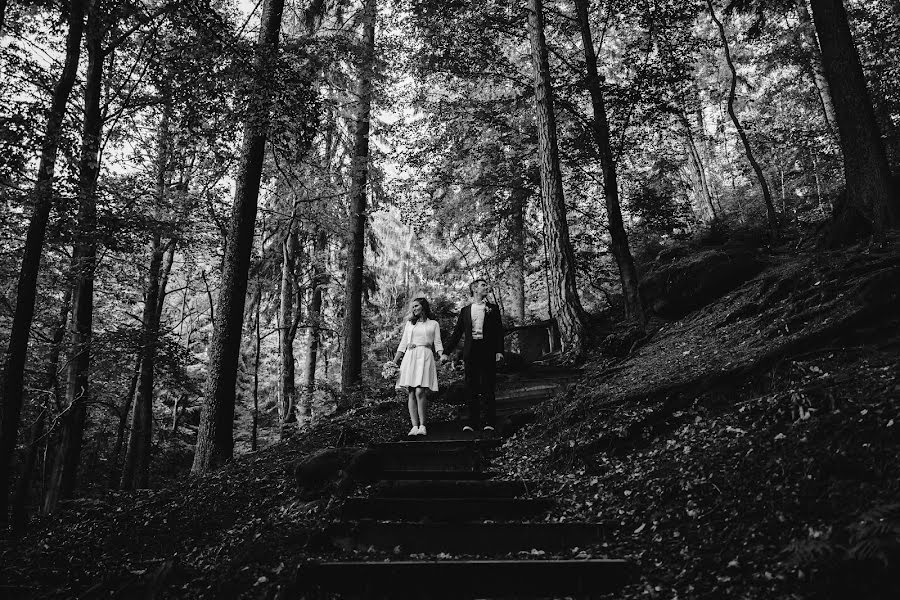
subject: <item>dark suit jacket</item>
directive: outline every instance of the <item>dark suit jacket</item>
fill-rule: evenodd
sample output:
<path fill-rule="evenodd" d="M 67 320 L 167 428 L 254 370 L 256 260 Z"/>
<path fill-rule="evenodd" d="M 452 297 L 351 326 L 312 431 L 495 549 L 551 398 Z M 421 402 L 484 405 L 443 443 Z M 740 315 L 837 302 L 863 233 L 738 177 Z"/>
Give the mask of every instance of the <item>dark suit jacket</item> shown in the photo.
<path fill-rule="evenodd" d="M 472 339 L 472 328 L 471 303 L 460 310 L 453 332 L 444 345 L 444 352 L 449 355 L 457 345 L 461 339 L 463 340 L 462 359 L 468 359 L 471 353 Z M 494 348 L 494 353 L 504 353 L 504 338 L 499 306 L 488 302 L 486 306 L 491 310 L 485 315 L 485 321 L 483 327 L 483 339 L 489 347 Z"/>

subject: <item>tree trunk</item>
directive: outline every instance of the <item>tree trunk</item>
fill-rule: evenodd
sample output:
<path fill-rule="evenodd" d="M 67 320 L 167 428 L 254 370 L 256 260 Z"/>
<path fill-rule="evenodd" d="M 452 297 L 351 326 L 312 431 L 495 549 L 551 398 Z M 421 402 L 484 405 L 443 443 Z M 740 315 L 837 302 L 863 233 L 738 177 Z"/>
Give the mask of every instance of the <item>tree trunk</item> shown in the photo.
<path fill-rule="evenodd" d="M 512 301 L 511 315 L 516 325 L 523 325 L 525 320 L 525 302 L 526 298 L 525 289 L 525 217 L 526 207 L 530 192 L 521 177 L 516 177 L 511 192 L 511 207 L 512 211 L 509 223 L 509 230 L 511 245 L 510 282 Z"/>
<path fill-rule="evenodd" d="M 529 12 L 528 19 L 534 76 L 535 96 L 541 181 L 541 194 L 544 216 L 544 233 L 549 265 L 548 274 L 552 284 L 549 294 L 551 299 L 552 311 L 559 325 L 564 352 L 575 360 L 584 353 L 584 314 L 576 288 L 574 257 L 569 236 L 558 151 L 552 87 L 549 68 L 548 54 L 543 27 L 542 0 L 529 0 Z"/>
<path fill-rule="evenodd" d="M 33 426 L 22 471 L 13 498 L 11 516 L 11 529 L 14 535 L 20 534 L 24 531 L 27 520 L 27 510 L 33 473 L 37 459 L 41 440 L 45 435 L 48 411 L 53 404 L 60 404 L 59 400 L 58 377 L 57 373 L 62 344 L 65 335 L 69 312 L 71 308 L 71 287 L 67 286 L 60 311 L 57 325 L 54 329 L 51 344 L 46 356 L 45 387 L 48 394 L 52 396 L 55 402 L 44 401 L 41 411 Z"/>
<path fill-rule="evenodd" d="M 148 487 L 153 418 L 152 411 L 156 354 L 160 319 L 156 310 L 160 293 L 160 275 L 164 253 L 159 232 L 154 232 L 150 250 L 150 262 L 147 279 L 142 320 L 142 339 L 140 376 L 136 400 L 133 407 L 130 432 L 121 481 L 121 490 L 134 490 Z"/>
<path fill-rule="evenodd" d="M 10 471 L 17 440 L 23 402 L 24 374 L 36 295 L 36 288 L 41 256 L 53 198 L 53 179 L 67 102 L 77 75 L 87 0 L 71 0 L 69 11 L 64 66 L 53 92 L 44 133 L 38 170 L 32 194 L 34 206 L 27 233 L 18 282 L 16 305 L 10 332 L 0 399 L 0 530 L 7 521 Z"/>
<path fill-rule="evenodd" d="M 132 405 L 136 391 L 141 371 L 140 367 L 142 354 L 138 352 L 135 365 L 128 389 L 122 400 L 122 407 L 119 416 L 116 439 L 113 450 L 111 454 L 111 466 L 108 481 L 108 487 L 111 489 L 118 489 L 121 481 L 121 470 L 119 464 L 119 458 L 125 438 L 126 424 L 131 413 Z"/>
<path fill-rule="evenodd" d="M 257 297 L 255 316 L 255 342 L 253 388 L 253 409 L 252 420 L 251 443 L 251 450 L 255 452 L 258 448 L 258 429 L 259 395 L 259 370 L 261 359 L 261 343 L 262 339 L 260 325 L 260 303 L 261 297 Z"/>
<path fill-rule="evenodd" d="M 825 75 L 820 48 L 814 26 L 807 5 L 808 0 L 797 0 L 797 8 L 800 25 L 800 31 L 810 52 L 809 68 L 823 111 L 824 118 L 830 131 L 836 132 L 836 114 L 830 88 Z"/>
<path fill-rule="evenodd" d="M 680 113 L 679 118 L 682 123 L 685 133 L 685 140 L 688 153 L 697 175 L 697 181 L 700 186 L 702 195 L 706 201 L 711 213 L 713 220 L 717 219 L 718 215 L 715 208 L 711 191 L 706 175 L 705 168 L 702 158 L 693 137 L 690 123 L 686 115 Z"/>
<path fill-rule="evenodd" d="M 303 391 L 298 409 L 298 424 L 302 426 L 310 423 L 312 412 L 311 407 L 315 384 L 316 367 L 320 340 L 321 317 L 323 300 L 323 292 L 327 279 L 327 273 L 325 267 L 328 237 L 325 229 L 319 229 L 316 237 L 312 262 L 313 273 L 312 286 L 312 295 L 307 313 L 308 325 L 306 337 L 306 358 L 302 374 Z"/>
<path fill-rule="evenodd" d="M 586 66 L 586 85 L 591 96 L 593 112 L 592 131 L 599 151 L 604 180 L 604 190 L 611 240 L 611 249 L 618 266 L 625 304 L 627 318 L 635 320 L 643 327 L 647 321 L 647 315 L 644 303 L 640 293 L 638 276 L 630 250 L 621 211 L 618 189 L 616 167 L 611 146 L 609 127 L 601 81 L 597 69 L 597 59 L 593 44 L 588 13 L 588 0 L 574 0 L 581 30 Z"/>
<path fill-rule="evenodd" d="M 152 445 L 153 414 L 152 410 L 156 359 L 161 312 L 165 295 L 165 287 L 171 260 L 164 269 L 163 260 L 169 248 L 162 245 L 161 235 L 158 230 L 153 232 L 150 247 L 150 258 L 142 319 L 142 356 L 137 396 L 133 409 L 131 427 L 121 481 L 121 490 L 131 490 L 149 487 L 150 456 Z M 169 118 L 171 108 L 166 104 L 161 115 L 158 132 L 156 176 L 157 205 L 161 208 L 165 205 L 167 193 L 169 161 L 171 142 Z"/>
<path fill-rule="evenodd" d="M 342 387 L 345 391 L 360 383 L 362 367 L 362 302 L 366 215 L 369 150 L 369 138 L 375 44 L 376 0 L 365 0 L 363 21 L 362 58 L 357 89 L 357 102 L 355 120 L 354 147 L 351 163 L 350 218 L 350 246 L 348 258 L 343 328 L 343 347 L 341 377 Z M 347 409 L 342 400 L 341 409 Z"/>
<path fill-rule="evenodd" d="M 840 143 L 843 155 L 846 186 L 846 204 L 838 210 L 836 229 L 832 236 L 834 244 L 869 234 L 882 237 L 886 229 L 897 226 L 900 220 L 897 191 L 892 189 L 891 178 L 884 146 L 880 137 L 874 109 L 867 90 L 865 78 L 849 26 L 842 0 L 811 0 L 813 17 L 821 48 L 824 71 L 832 92 Z"/>
<path fill-rule="evenodd" d="M 75 275 L 71 339 L 71 355 L 68 372 L 65 415 L 63 419 L 62 433 L 44 503 L 44 512 L 52 512 L 60 499 L 69 498 L 75 489 L 89 398 L 89 376 L 92 330 L 94 273 L 96 265 L 96 225 L 97 221 L 96 194 L 99 167 L 103 121 L 101 110 L 104 58 L 102 48 L 103 30 L 102 17 L 98 4 L 93 4 L 88 18 L 86 42 L 88 61 L 85 79 L 85 111 L 79 168 L 78 189 L 77 239 L 73 255 L 73 263 Z"/>
<path fill-rule="evenodd" d="M 297 396 L 295 378 L 294 350 L 293 348 L 296 330 L 296 323 L 294 303 L 295 274 L 297 247 L 297 236 L 295 232 L 288 230 L 282 243 L 282 271 L 280 295 L 280 322 L 282 330 L 279 338 L 281 363 L 280 394 L 279 416 L 281 424 L 281 433 L 282 439 L 286 436 L 292 423 L 296 421 L 296 412 Z"/>
<path fill-rule="evenodd" d="M 717 27 L 728 67 L 731 73 L 731 79 L 727 107 L 728 112 L 733 124 L 744 147 L 746 156 L 757 178 L 762 190 L 763 198 L 766 208 L 770 235 L 775 239 L 778 235 L 778 218 L 767 181 L 761 168 L 757 161 L 750 145 L 749 140 L 735 111 L 734 105 L 738 77 L 732 58 L 724 26 L 715 13 L 711 0 L 706 0 L 710 15 Z"/>
<path fill-rule="evenodd" d="M 209 372 L 192 468 L 193 473 L 204 473 L 214 469 L 231 460 L 233 453 L 233 425 L 235 410 L 235 389 L 249 266 L 253 242 L 258 198 L 264 158 L 267 130 L 270 120 L 271 99 L 266 91 L 269 65 L 276 54 L 284 4 L 284 0 L 264 0 L 255 64 L 255 93 L 248 98 L 249 116 L 244 129 L 244 138 L 226 252 L 223 263 L 223 273 L 212 343 L 210 347 Z"/>

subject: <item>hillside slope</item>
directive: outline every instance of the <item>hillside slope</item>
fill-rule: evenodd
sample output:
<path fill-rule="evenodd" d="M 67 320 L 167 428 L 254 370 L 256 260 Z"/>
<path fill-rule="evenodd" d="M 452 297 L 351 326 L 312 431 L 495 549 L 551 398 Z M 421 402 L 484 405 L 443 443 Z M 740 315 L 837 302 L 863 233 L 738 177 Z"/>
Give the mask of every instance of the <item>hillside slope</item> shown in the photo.
<path fill-rule="evenodd" d="M 777 598 L 898 597 L 900 586 L 893 576 L 900 539 L 900 358 L 900 248 L 896 239 L 884 246 L 794 257 L 773 253 L 758 276 L 679 321 L 664 324 L 625 359 L 592 355 L 581 383 L 542 407 L 537 421 L 506 441 L 500 463 L 508 476 L 545 479 L 543 491 L 561 500 L 549 519 L 603 521 L 609 534 L 594 547 L 572 549 L 573 555 L 630 557 L 642 575 L 621 597 L 631 598 Z M 359 409 L 321 422 L 309 432 L 242 458 L 213 475 L 182 479 L 165 489 L 69 502 L 55 517 L 38 519 L 23 540 L 0 542 L 0 588 L 10 598 L 187 597 L 272 598 L 293 575 L 294 565 L 314 552 L 310 544 L 328 511 L 327 502 L 300 502 L 289 469 L 294 460 L 319 447 L 389 440 L 405 432 L 404 406 L 385 388 Z M 435 406 L 436 413 L 447 415 L 450 407 Z"/>

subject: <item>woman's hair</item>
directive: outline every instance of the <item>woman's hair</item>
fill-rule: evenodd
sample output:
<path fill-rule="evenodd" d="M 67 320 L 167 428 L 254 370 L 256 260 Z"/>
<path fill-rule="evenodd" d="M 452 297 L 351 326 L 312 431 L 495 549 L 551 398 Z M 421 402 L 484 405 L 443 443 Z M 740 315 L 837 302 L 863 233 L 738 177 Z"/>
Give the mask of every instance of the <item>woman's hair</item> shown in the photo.
<path fill-rule="evenodd" d="M 417 297 L 412 300 L 412 302 L 418 302 L 422 308 L 421 315 L 423 317 L 427 320 L 432 318 L 430 309 L 430 305 L 427 300 L 423 297 Z M 416 323 L 416 319 L 414 315 L 410 313 L 409 321 L 414 324 Z"/>

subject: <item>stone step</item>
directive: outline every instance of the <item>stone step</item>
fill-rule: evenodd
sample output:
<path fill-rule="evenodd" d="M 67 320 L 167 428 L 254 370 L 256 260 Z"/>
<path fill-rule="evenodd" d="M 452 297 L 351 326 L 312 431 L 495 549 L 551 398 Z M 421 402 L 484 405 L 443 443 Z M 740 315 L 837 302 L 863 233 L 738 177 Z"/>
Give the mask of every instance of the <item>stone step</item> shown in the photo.
<path fill-rule="evenodd" d="M 604 527 L 597 524 L 573 523 L 387 523 L 372 521 L 362 521 L 354 523 L 339 523 L 330 528 L 328 534 L 334 544 L 345 550 L 366 550 L 372 547 L 380 550 L 400 552 L 407 554 L 416 553 L 436 554 L 441 553 L 484 556 L 511 553 L 535 549 L 547 552 L 562 552 L 599 543 L 603 540 Z"/>
<path fill-rule="evenodd" d="M 449 470 L 470 471 L 484 471 L 488 463 L 488 452 L 497 447 L 497 443 L 491 440 L 416 440 L 379 444 L 375 446 L 382 469 L 389 471 L 445 471 Z"/>
<path fill-rule="evenodd" d="M 448 469 L 444 470 L 385 470 L 379 473 L 380 479 L 387 481 L 422 480 L 451 480 L 478 481 L 489 480 L 496 476 L 496 472 L 486 471 L 465 470 L 453 469 Z"/>
<path fill-rule="evenodd" d="M 537 482 L 501 480 L 474 481 L 456 480 L 408 480 L 383 482 L 375 488 L 374 495 L 378 497 L 389 498 L 509 498 L 527 495 L 530 489 L 536 489 Z"/>
<path fill-rule="evenodd" d="M 552 500 L 545 498 L 405 498 L 354 497 L 346 499 L 342 511 L 342 519 L 346 521 L 365 519 L 400 521 L 456 522 L 486 520 L 497 521 L 505 521 L 535 517 L 547 511 L 552 504 Z"/>
<path fill-rule="evenodd" d="M 568 596 L 590 597 L 619 590 L 631 577 L 631 567 L 626 561 L 607 559 L 585 560 L 479 560 L 433 561 L 345 562 L 306 563 L 298 568 L 295 589 L 289 590 L 289 597 L 334 598 L 331 594 L 338 593 L 341 597 L 376 598 L 467 598 L 558 598 Z"/>
<path fill-rule="evenodd" d="M 495 396 L 498 405 L 510 403 L 516 403 L 531 399 L 544 399 L 552 397 L 561 389 L 560 385 L 553 383 L 542 383 L 523 386 L 511 387 L 503 389 L 498 389 Z"/>

